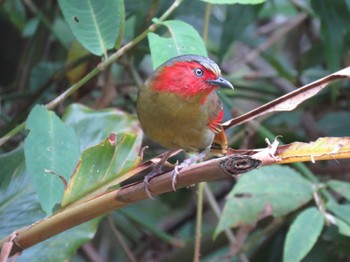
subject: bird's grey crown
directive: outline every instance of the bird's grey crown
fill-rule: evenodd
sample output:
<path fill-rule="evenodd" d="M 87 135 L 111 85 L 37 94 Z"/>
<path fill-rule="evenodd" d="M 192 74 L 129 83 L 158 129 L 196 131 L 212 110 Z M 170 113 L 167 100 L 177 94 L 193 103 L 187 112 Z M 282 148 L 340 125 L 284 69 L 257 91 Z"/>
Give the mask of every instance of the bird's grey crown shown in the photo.
<path fill-rule="evenodd" d="M 215 62 L 208 58 L 200 55 L 188 54 L 184 55 L 182 55 L 171 58 L 161 65 L 158 67 L 160 68 L 164 66 L 170 66 L 176 62 L 188 62 L 195 61 L 199 63 L 203 66 L 209 70 L 210 70 L 216 74 L 218 76 L 222 75 L 221 74 L 221 71 L 219 67 Z"/>

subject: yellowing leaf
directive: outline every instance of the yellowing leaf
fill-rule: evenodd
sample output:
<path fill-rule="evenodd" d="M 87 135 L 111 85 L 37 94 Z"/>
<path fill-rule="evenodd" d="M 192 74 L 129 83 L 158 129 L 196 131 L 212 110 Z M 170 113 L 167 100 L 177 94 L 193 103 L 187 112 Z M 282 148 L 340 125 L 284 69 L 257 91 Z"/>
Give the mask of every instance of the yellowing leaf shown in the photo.
<path fill-rule="evenodd" d="M 286 145 L 279 147 L 275 155 L 278 164 L 285 163 L 300 162 L 311 161 L 312 162 L 320 160 L 329 160 L 346 158 L 350 158 L 350 137 L 323 137 L 325 138 L 320 138 L 313 142 L 308 143 L 296 142 Z"/>
<path fill-rule="evenodd" d="M 76 42 L 73 42 L 69 50 L 66 62 L 66 64 L 70 64 L 70 63 L 75 61 L 78 59 L 83 57 L 89 53 L 79 42 L 75 41 Z M 75 83 L 79 80 L 86 74 L 88 68 L 88 64 L 89 63 L 85 62 L 80 64 L 66 73 L 66 76 L 68 80 L 71 84 Z"/>

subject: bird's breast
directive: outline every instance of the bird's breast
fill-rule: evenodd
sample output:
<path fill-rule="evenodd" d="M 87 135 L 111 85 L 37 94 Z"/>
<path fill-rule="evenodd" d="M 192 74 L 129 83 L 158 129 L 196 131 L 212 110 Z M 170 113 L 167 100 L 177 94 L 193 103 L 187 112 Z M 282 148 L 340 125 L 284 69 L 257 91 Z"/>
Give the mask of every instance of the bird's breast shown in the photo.
<path fill-rule="evenodd" d="M 210 146 L 214 138 L 214 133 L 208 126 L 208 121 L 216 114 L 213 111 L 213 102 L 217 101 L 220 102 L 215 91 L 209 94 L 207 98 L 203 100 L 203 97 L 199 95 L 187 98 L 168 92 L 156 92 L 145 86 L 140 89 L 137 104 L 137 109 L 138 115 L 142 128 L 147 136 L 164 147 L 169 148 L 179 148 L 191 152 L 201 151 Z"/>

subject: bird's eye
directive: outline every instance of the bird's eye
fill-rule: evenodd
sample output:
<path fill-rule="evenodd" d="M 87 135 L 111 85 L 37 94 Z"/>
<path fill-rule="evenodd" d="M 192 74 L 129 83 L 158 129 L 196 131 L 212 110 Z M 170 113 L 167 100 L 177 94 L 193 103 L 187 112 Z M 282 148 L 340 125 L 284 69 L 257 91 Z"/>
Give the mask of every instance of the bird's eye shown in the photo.
<path fill-rule="evenodd" d="M 194 72 L 197 77 L 199 77 L 203 76 L 204 73 L 202 69 L 198 68 L 197 68 L 193 70 L 195 71 Z"/>

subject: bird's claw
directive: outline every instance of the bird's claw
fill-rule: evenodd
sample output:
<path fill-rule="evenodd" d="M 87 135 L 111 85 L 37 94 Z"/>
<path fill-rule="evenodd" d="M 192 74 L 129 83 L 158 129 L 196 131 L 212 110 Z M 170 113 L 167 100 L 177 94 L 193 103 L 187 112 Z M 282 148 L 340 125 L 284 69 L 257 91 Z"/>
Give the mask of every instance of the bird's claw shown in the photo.
<path fill-rule="evenodd" d="M 185 159 L 182 163 L 176 166 L 172 172 L 172 187 L 175 192 L 176 190 L 176 186 L 177 178 L 180 172 L 183 168 L 188 167 L 200 160 L 204 158 L 206 155 L 208 150 L 203 150 L 203 151 L 194 156 L 190 158 Z"/>
<path fill-rule="evenodd" d="M 177 176 L 178 176 L 180 171 L 183 167 L 180 166 L 182 165 L 177 165 L 172 172 L 172 187 L 175 192 L 176 190 L 176 186 Z"/>
<path fill-rule="evenodd" d="M 150 184 L 151 183 L 149 183 L 152 177 L 149 177 L 149 175 L 146 175 L 143 182 L 144 189 L 146 193 L 149 198 L 154 200 L 154 199 L 151 192 L 149 188 Z"/>
<path fill-rule="evenodd" d="M 143 186 L 144 184 L 144 189 L 146 193 L 149 198 L 154 200 L 154 198 L 150 189 L 150 182 L 152 178 L 158 175 L 162 172 L 162 167 L 160 166 L 156 166 L 151 172 L 144 177 Z"/>

